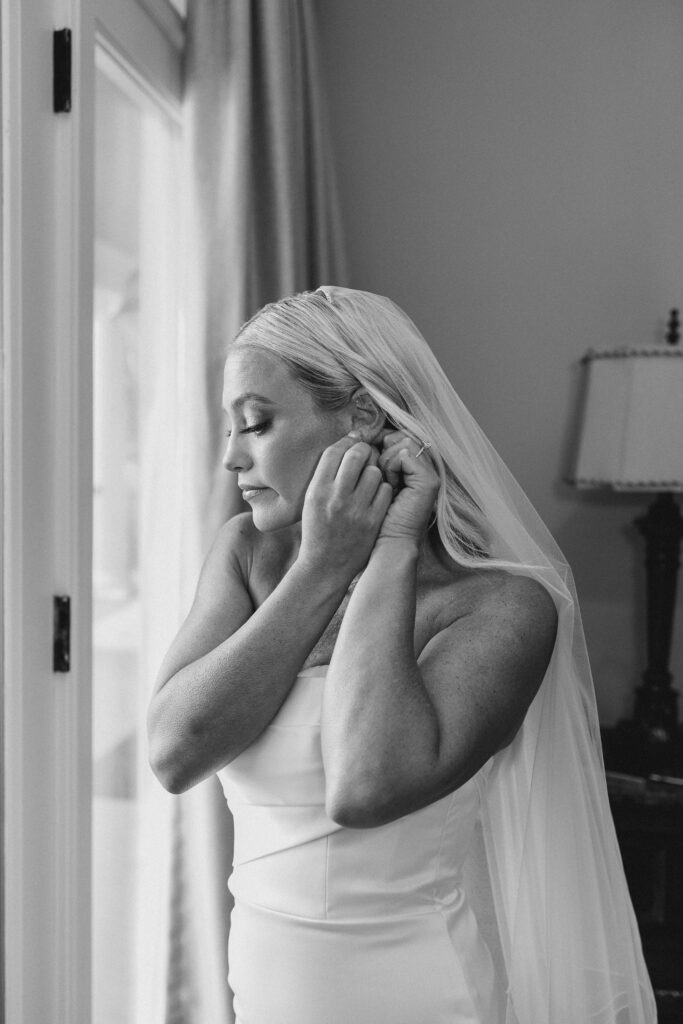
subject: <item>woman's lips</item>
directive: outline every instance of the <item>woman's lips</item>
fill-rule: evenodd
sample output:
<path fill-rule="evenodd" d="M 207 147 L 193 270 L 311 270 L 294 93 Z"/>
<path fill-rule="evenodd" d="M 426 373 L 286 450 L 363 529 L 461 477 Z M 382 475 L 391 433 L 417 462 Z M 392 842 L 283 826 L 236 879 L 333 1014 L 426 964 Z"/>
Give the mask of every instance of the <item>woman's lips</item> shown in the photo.
<path fill-rule="evenodd" d="M 248 488 L 246 487 L 242 489 L 242 495 L 244 500 L 250 501 L 257 497 L 269 488 L 264 487 L 260 487 Z"/>

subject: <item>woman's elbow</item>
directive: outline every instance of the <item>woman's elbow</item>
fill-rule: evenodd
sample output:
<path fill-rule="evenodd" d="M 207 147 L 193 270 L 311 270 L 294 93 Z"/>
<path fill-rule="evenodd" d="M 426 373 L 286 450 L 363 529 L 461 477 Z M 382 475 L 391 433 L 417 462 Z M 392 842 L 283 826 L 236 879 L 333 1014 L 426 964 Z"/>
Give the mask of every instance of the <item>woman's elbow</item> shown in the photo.
<path fill-rule="evenodd" d="M 337 785 L 327 784 L 325 804 L 326 813 L 336 824 L 348 828 L 361 829 L 374 828 L 391 823 L 409 814 L 413 813 L 446 796 L 463 784 L 474 774 L 471 761 L 461 765 L 456 773 L 453 769 L 446 774 L 433 775 L 430 782 L 427 773 L 416 773 L 412 779 L 400 778 L 394 775 L 379 779 L 375 777 L 352 778 L 350 772 L 345 773 L 344 780 Z"/>
<path fill-rule="evenodd" d="M 188 790 L 193 784 L 177 758 L 150 742 L 148 757 L 151 770 L 165 790 L 174 795 L 178 795 Z"/>
<path fill-rule="evenodd" d="M 379 827 L 401 816 L 373 787 L 360 785 L 354 788 L 349 786 L 337 790 L 328 788 L 325 804 L 326 813 L 333 822 L 345 828 L 364 829 Z"/>
<path fill-rule="evenodd" d="M 152 716 L 148 722 L 148 759 L 151 770 L 163 787 L 171 794 L 178 795 L 188 790 L 198 781 L 194 776 L 183 753 L 183 746 L 168 731 L 153 721 Z"/>
<path fill-rule="evenodd" d="M 336 824 L 344 828 L 361 829 L 376 827 L 383 822 L 377 819 L 374 809 L 366 805 L 359 805 L 348 802 L 342 802 L 336 803 L 327 801 L 326 812 L 329 818 Z"/>

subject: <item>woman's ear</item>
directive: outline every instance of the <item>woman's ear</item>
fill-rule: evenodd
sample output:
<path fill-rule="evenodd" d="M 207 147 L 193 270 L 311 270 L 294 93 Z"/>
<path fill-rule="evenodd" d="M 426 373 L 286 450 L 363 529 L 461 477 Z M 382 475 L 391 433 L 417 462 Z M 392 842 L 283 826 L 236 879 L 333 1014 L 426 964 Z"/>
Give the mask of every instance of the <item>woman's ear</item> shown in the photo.
<path fill-rule="evenodd" d="M 351 429 L 359 432 L 361 439 L 371 444 L 376 443 L 386 425 L 386 416 L 366 389 L 360 386 L 353 394 L 350 401 Z"/>

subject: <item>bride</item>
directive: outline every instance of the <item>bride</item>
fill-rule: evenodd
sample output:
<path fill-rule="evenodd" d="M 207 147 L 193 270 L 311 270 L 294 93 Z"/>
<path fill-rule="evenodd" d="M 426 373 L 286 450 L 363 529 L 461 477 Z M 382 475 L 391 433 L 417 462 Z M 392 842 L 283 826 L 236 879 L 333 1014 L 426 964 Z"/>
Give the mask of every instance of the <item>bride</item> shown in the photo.
<path fill-rule="evenodd" d="M 656 1018 L 609 812 L 591 679 L 569 569 L 531 506 L 456 395 L 412 321 L 387 298 L 327 286 L 268 305 L 243 327 L 227 354 L 224 396 L 228 427 L 224 466 L 235 475 L 250 510 L 224 524 L 205 562 L 192 609 L 164 661 L 149 710 L 150 762 L 163 785 L 176 794 L 217 772 L 236 822 L 229 968 L 238 1024 L 643 1024 Z"/>

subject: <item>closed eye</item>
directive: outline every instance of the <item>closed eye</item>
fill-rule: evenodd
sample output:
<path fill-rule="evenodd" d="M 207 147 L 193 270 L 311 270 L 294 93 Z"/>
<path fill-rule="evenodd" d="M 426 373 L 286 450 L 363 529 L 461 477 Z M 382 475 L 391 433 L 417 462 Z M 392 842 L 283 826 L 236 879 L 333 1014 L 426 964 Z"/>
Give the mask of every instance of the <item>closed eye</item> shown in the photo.
<path fill-rule="evenodd" d="M 254 433 L 258 435 L 262 434 L 270 425 L 271 420 L 265 420 L 246 427 L 239 431 L 240 434 Z M 226 438 L 231 437 L 231 431 L 226 431 Z"/>
<path fill-rule="evenodd" d="M 250 426 L 245 427 L 240 433 L 254 433 L 258 434 L 262 433 L 267 429 L 270 424 L 270 420 L 264 420 Z"/>

